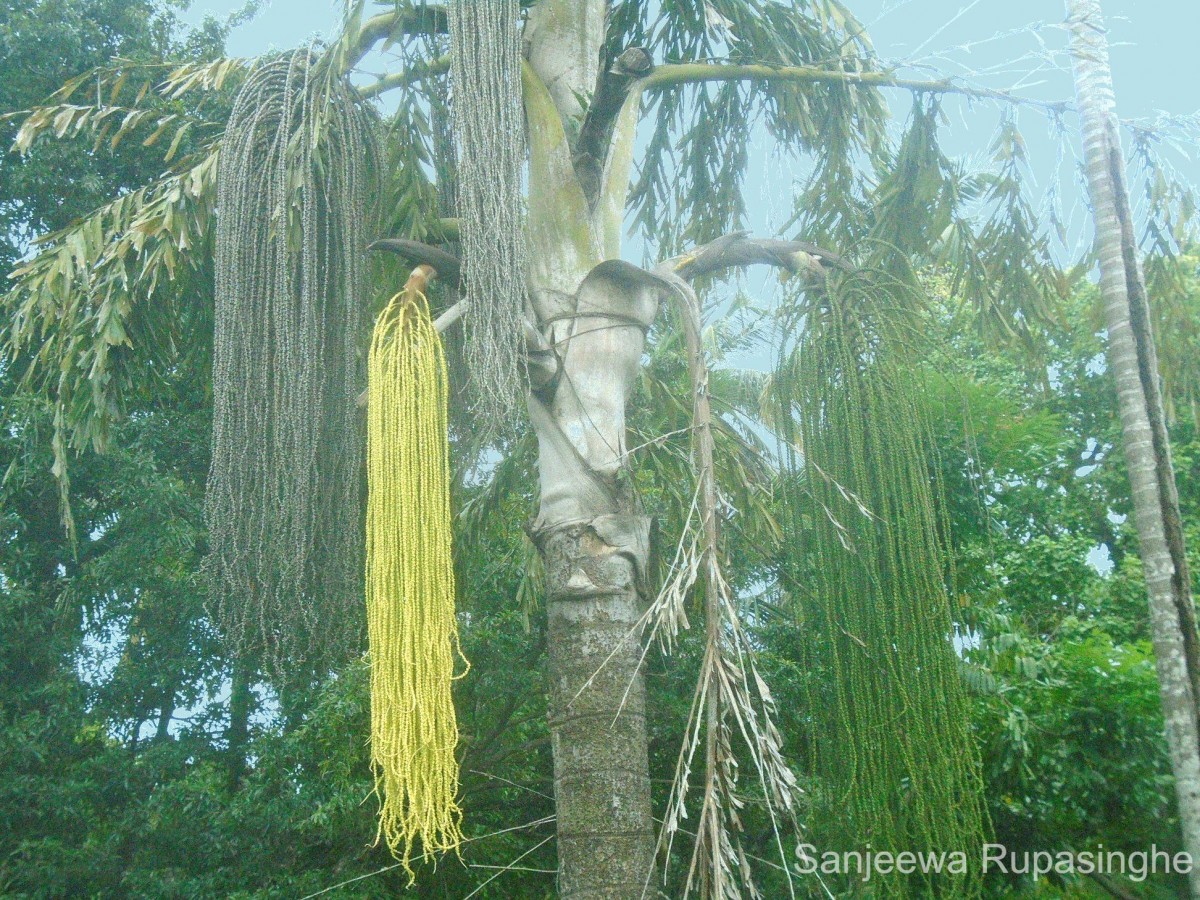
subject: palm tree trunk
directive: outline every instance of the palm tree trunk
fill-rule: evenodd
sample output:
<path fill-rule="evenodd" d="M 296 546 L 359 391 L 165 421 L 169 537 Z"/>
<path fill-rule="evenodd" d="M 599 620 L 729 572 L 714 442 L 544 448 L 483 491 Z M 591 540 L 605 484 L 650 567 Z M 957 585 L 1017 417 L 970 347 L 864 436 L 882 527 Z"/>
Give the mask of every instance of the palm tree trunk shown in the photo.
<path fill-rule="evenodd" d="M 1086 174 L 1095 220 L 1101 291 L 1108 334 L 1108 357 L 1116 382 L 1124 448 L 1134 508 L 1134 519 L 1147 586 L 1151 629 L 1185 850 L 1200 861 L 1200 729 L 1195 698 L 1200 695 L 1200 655 L 1180 516 L 1160 391 L 1145 288 L 1134 238 L 1100 0 L 1066 0 L 1077 96 L 1083 138 Z M 1191 872 L 1192 896 L 1200 898 L 1200 872 Z"/>
<path fill-rule="evenodd" d="M 644 564 L 649 521 L 635 515 L 544 528 L 535 535 L 545 561 L 548 605 L 549 712 L 554 762 L 554 789 L 557 825 L 560 897 L 580 900 L 642 897 L 653 870 L 654 837 L 647 756 L 644 683 L 640 672 L 641 646 L 636 625 L 644 605 L 638 587 L 634 556 Z"/>
<path fill-rule="evenodd" d="M 654 838 L 638 620 L 645 608 L 649 524 L 630 493 L 624 454 L 625 402 L 640 365 L 645 333 L 633 321 L 648 328 L 657 310 L 657 285 L 642 284 L 632 267 L 603 262 L 620 256 L 620 226 L 628 180 L 626 155 L 610 152 L 605 175 L 613 189 L 590 205 L 575 170 L 569 133 L 581 112 L 580 100 L 596 86 L 607 4 L 602 0 L 543 0 L 531 9 L 525 31 L 527 63 L 525 98 L 531 144 L 528 211 L 531 299 L 549 355 L 557 360 L 540 380 L 531 361 L 530 417 L 539 442 L 540 512 L 531 532 L 545 566 L 547 584 L 549 715 L 554 764 L 559 896 L 573 900 L 631 900 L 653 896 Z"/>

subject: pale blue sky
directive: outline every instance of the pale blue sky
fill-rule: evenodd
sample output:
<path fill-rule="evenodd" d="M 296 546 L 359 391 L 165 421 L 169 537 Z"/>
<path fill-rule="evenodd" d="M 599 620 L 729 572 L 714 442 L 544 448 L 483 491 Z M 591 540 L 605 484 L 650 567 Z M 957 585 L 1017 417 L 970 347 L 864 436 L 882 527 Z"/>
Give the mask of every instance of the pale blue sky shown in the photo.
<path fill-rule="evenodd" d="M 1016 57 L 1038 46 L 1030 35 L 1017 33 L 996 41 L 994 37 L 1037 24 L 1047 26 L 1041 35 L 1048 45 L 1057 49 L 1063 42 L 1056 29 L 1064 14 L 1060 0 L 848 0 L 848 5 L 868 27 L 879 53 L 885 58 L 908 59 L 916 56 L 947 72 L 960 73 L 962 63 L 979 68 Z M 1195 0 L 1103 0 L 1113 43 L 1113 66 L 1123 117 L 1146 116 L 1161 108 L 1178 113 L 1193 113 L 1200 104 L 1196 98 L 1198 39 L 1200 35 L 1200 3 Z M 290 48 L 315 35 L 330 35 L 336 28 L 342 6 L 340 0 L 276 0 L 230 38 L 230 52 L 239 55 L 257 54 L 271 48 Z M 234 0 L 197 0 L 186 18 L 196 22 L 206 14 L 224 16 L 242 4 Z M 1071 93 L 1069 83 L 1049 75 L 1047 85 L 1030 90 L 1047 98 Z M 1001 75 L 987 80 L 994 86 L 1008 86 L 1016 77 Z M 971 50 L 950 53 L 951 64 L 937 55 L 972 42 Z"/>
<path fill-rule="evenodd" d="M 963 76 L 973 83 L 999 88 L 1019 86 L 1022 93 L 1045 99 L 1069 99 L 1073 92 L 1064 54 L 1063 7 L 1061 0 L 846 0 L 868 30 L 881 57 L 914 65 L 910 75 L 934 77 L 939 73 Z M 1196 86 L 1200 81 L 1200 0 L 1102 0 L 1112 41 L 1112 59 L 1120 116 L 1131 119 L 1151 118 L 1161 111 L 1191 115 L 1200 109 Z M 318 36 L 330 36 L 337 30 L 342 0 L 276 0 L 230 37 L 229 51 L 237 56 L 296 46 Z M 943 134 L 944 144 L 952 154 L 969 156 L 986 152 L 1000 115 L 993 104 L 946 101 L 949 123 Z M 786 219 L 789 209 L 778 183 L 782 172 L 765 137 L 747 189 L 758 229 L 772 230 Z M 1054 172 L 1060 148 L 1042 116 L 1026 111 L 1020 121 L 1028 144 L 1032 171 L 1044 190 Z M 1079 236 L 1086 221 L 1075 176 L 1074 135 L 1069 135 L 1066 160 L 1059 171 L 1066 211 Z M 186 18 L 198 22 L 206 13 L 223 17 L 241 5 L 241 0 L 197 0 Z M 1200 160 L 1176 153 L 1170 158 L 1193 182 L 1200 183 Z M 894 110 L 902 121 L 910 101 L 906 93 L 895 92 Z"/>

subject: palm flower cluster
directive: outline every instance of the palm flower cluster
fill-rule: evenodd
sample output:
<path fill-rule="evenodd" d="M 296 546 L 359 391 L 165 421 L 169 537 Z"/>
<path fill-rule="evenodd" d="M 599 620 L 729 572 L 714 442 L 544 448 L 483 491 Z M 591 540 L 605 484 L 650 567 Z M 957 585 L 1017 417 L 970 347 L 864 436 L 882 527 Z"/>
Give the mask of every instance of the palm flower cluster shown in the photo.
<path fill-rule="evenodd" d="M 210 549 L 207 564 L 212 602 L 217 619 L 239 652 L 259 658 L 279 677 L 342 655 L 359 644 L 363 552 L 362 423 L 354 401 L 363 376 L 358 345 L 365 325 L 363 249 L 374 158 L 372 123 L 349 85 L 305 49 L 260 67 L 248 78 L 235 101 L 221 149 L 217 207 L 213 446 L 206 504 Z"/>

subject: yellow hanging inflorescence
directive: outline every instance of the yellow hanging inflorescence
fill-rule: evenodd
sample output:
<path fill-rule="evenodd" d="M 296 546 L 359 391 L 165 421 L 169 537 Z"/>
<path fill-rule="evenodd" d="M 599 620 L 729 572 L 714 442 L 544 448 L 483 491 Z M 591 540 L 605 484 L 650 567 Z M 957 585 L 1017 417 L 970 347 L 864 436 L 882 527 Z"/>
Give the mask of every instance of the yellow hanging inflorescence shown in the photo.
<path fill-rule="evenodd" d="M 447 420 L 447 370 L 440 337 L 435 329 L 422 288 L 429 273 L 420 266 L 402 292 L 391 299 L 374 327 L 368 362 L 368 499 L 366 523 L 366 594 L 371 665 L 371 758 L 380 805 L 379 835 L 408 870 L 415 838 L 420 837 L 422 856 L 459 848 L 461 813 L 458 804 L 457 723 L 451 695 L 456 660 L 461 659 L 455 613 L 455 582 L 452 559 Z"/>

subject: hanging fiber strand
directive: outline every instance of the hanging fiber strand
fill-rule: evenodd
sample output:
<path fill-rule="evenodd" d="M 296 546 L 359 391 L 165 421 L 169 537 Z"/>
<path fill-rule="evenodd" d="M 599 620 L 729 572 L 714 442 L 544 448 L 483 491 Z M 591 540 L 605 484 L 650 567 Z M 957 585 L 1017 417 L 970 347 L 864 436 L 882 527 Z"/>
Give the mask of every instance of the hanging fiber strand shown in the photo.
<path fill-rule="evenodd" d="M 793 391 L 783 408 L 797 415 L 807 494 L 800 504 L 808 523 L 796 518 L 796 537 L 809 536 L 803 569 L 793 575 L 801 601 L 810 711 L 813 718 L 813 772 L 820 780 L 817 798 L 832 810 L 837 833 L 814 835 L 814 842 L 838 850 L 870 846 L 876 851 L 926 851 L 979 846 L 986 838 L 979 757 L 970 730 L 969 706 L 951 637 L 954 629 L 946 580 L 949 564 L 927 412 L 921 396 L 921 324 L 909 279 L 865 268 L 829 280 L 826 292 L 807 308 L 806 322 L 780 377 Z M 894 875 L 872 879 L 873 897 L 941 896 L 961 898 L 979 896 L 979 876 L 973 869 L 961 875 Z"/>
<path fill-rule="evenodd" d="M 363 260 L 374 155 L 372 121 L 351 87 L 305 49 L 271 62 L 250 75 L 235 100 L 220 152 L 216 253 L 213 446 L 206 501 L 210 551 L 205 564 L 214 615 L 240 657 L 260 659 L 279 681 L 302 681 L 325 664 L 356 651 L 361 639 L 360 603 L 362 566 L 361 416 L 354 405 L 362 374 L 358 344 L 364 331 Z"/>
<path fill-rule="evenodd" d="M 463 264 L 462 287 L 471 309 L 465 323 L 475 419 L 489 433 L 512 423 L 524 407 L 525 381 L 522 326 L 526 280 L 526 248 L 522 212 L 521 178 L 524 159 L 524 129 L 521 94 L 520 6 L 518 0 L 451 0 L 448 5 L 451 57 L 453 127 L 458 159 L 458 210 Z"/>
<path fill-rule="evenodd" d="M 420 838 L 422 856 L 457 849 L 462 838 L 458 804 L 457 724 L 451 693 L 456 661 L 461 659 L 455 615 L 455 582 L 451 551 L 450 475 L 447 424 L 447 370 L 440 337 L 433 325 L 422 289 L 428 270 L 422 265 L 380 315 L 373 334 L 368 361 L 368 496 L 366 526 L 366 593 L 371 669 L 371 758 L 380 805 L 379 834 L 409 873 L 415 839 Z"/>

